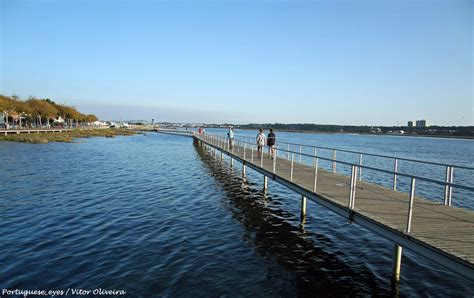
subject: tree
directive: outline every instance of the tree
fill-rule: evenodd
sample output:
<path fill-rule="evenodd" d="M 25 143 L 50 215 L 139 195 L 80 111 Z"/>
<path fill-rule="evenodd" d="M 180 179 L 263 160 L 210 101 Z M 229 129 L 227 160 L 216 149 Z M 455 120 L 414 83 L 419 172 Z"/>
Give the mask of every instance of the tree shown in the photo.
<path fill-rule="evenodd" d="M 98 119 L 95 115 L 89 114 L 90 115 L 85 115 L 84 119 L 82 119 L 86 122 L 91 123 L 97 121 Z"/>
<path fill-rule="evenodd" d="M 49 125 L 49 121 L 51 117 L 52 118 L 56 117 L 59 111 L 58 110 L 55 105 L 49 102 L 44 100 L 40 100 L 33 97 L 30 97 L 27 103 L 30 108 L 33 112 L 33 116 L 34 114 L 39 120 L 39 124 L 41 128 L 43 126 L 42 119 L 47 119 L 47 125 Z"/>
<path fill-rule="evenodd" d="M 64 120 L 69 122 L 70 126 L 73 122 L 83 121 L 92 122 L 98 119 L 95 115 L 86 115 L 79 112 L 73 107 L 59 104 L 48 98 L 44 99 L 39 99 L 30 96 L 26 101 L 20 100 L 18 96 L 14 95 L 9 97 L 9 96 L 0 95 L 0 112 L 8 117 L 18 116 L 21 124 L 21 117 L 30 118 L 36 119 L 42 128 L 44 118 L 49 125 L 51 118 L 55 118 L 58 116 L 62 116 Z"/>

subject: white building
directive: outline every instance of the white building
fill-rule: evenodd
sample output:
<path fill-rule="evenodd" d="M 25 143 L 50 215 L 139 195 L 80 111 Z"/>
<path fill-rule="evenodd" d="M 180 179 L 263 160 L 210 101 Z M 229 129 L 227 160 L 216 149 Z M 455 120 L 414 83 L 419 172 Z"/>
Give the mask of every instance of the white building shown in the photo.
<path fill-rule="evenodd" d="M 428 127 L 429 125 L 427 121 L 425 120 L 417 120 L 416 123 L 416 127 Z"/>
<path fill-rule="evenodd" d="M 60 116 L 59 115 L 57 119 L 54 119 L 54 123 L 58 123 L 62 124 L 66 121 Z"/>
<path fill-rule="evenodd" d="M 108 126 L 106 122 L 96 121 L 94 121 L 93 124 L 94 127 L 106 127 Z"/>

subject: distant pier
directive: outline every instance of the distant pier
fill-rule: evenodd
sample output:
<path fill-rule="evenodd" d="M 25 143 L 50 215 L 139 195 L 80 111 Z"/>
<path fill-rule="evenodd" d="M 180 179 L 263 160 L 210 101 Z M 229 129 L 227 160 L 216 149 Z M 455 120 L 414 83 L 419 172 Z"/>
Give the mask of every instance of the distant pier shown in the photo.
<path fill-rule="evenodd" d="M 70 129 L 62 129 L 56 128 L 54 129 L 22 129 L 18 130 L 12 129 L 0 129 L 0 135 L 16 134 L 27 133 L 25 134 L 38 133 L 59 132 L 67 132 L 72 130 Z"/>

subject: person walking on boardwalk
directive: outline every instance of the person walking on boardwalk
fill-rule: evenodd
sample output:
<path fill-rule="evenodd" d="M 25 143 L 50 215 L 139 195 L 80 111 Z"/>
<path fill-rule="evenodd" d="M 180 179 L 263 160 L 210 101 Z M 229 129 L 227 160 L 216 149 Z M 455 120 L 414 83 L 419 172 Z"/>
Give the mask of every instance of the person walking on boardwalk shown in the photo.
<path fill-rule="evenodd" d="M 233 127 L 229 127 L 228 133 L 227 134 L 228 138 L 229 150 L 233 149 L 234 138 L 234 134 Z"/>
<path fill-rule="evenodd" d="M 263 147 L 265 144 L 265 136 L 261 127 L 259 130 L 259 133 L 256 138 L 257 150 L 257 157 L 260 158 L 263 153 Z"/>
<path fill-rule="evenodd" d="M 275 156 L 275 150 L 276 136 L 272 128 L 270 128 L 270 132 L 267 137 L 267 142 L 269 158 L 273 159 Z"/>

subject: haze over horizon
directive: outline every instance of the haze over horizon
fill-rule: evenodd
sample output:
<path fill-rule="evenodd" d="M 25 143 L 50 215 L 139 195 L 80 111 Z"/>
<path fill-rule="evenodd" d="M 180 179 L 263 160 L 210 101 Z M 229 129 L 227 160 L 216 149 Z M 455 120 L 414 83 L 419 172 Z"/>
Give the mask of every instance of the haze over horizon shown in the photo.
<path fill-rule="evenodd" d="M 474 2 L 469 0 L 393 1 L 213 1 L 50 1 L 3 0 L 0 4 L 0 93 L 25 98 L 31 95 L 75 106 L 82 112 L 95 114 L 102 119 L 139 119 L 174 122 L 203 123 L 305 123 L 355 125 L 404 125 L 410 120 L 427 119 L 430 124 L 448 126 L 473 126 L 473 59 L 473 20 Z"/>

